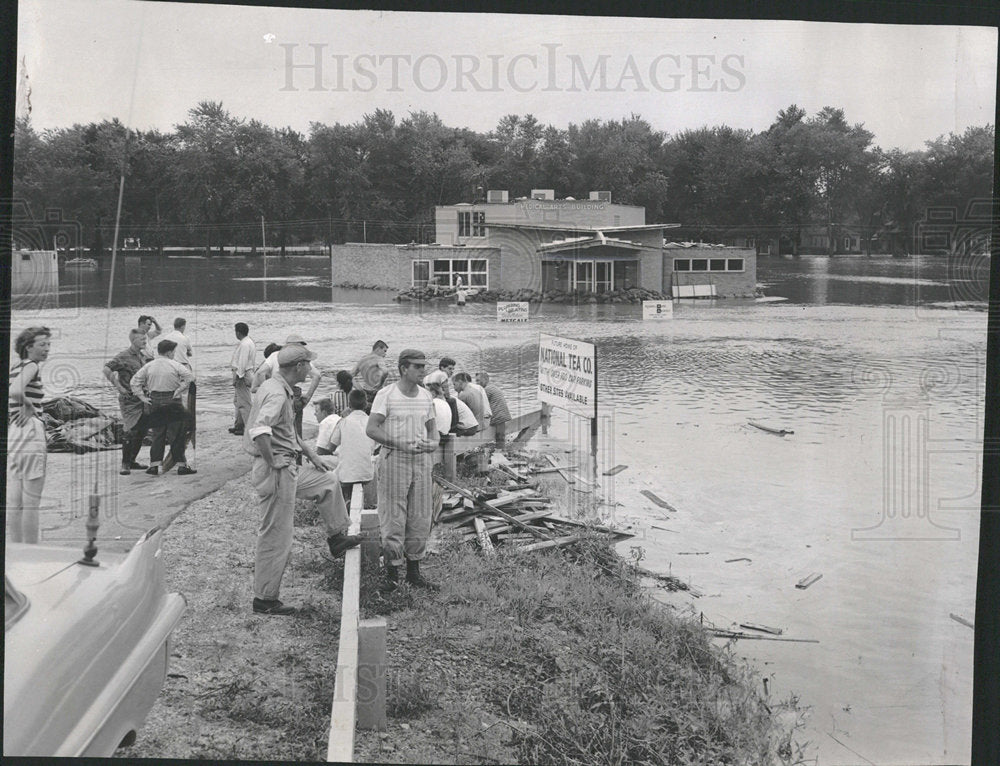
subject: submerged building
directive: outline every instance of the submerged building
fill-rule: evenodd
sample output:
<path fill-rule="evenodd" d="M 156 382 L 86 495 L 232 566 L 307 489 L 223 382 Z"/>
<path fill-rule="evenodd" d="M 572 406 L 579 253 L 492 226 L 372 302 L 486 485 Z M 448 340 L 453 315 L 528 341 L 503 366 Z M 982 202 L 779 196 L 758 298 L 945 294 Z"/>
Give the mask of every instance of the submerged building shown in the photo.
<path fill-rule="evenodd" d="M 472 289 L 597 294 L 640 288 L 678 297 L 700 295 L 753 296 L 756 284 L 756 258 L 754 249 L 669 242 L 668 232 L 681 224 L 646 224 L 644 207 L 611 203 L 609 192 L 592 192 L 589 200 L 556 199 L 553 190 L 538 189 L 528 198 L 509 200 L 507 191 L 490 190 L 486 201 L 435 207 L 435 243 L 428 245 L 343 245 L 332 248 L 333 284 L 355 284 L 404 290 L 432 285 L 451 287 L 461 284 Z"/>

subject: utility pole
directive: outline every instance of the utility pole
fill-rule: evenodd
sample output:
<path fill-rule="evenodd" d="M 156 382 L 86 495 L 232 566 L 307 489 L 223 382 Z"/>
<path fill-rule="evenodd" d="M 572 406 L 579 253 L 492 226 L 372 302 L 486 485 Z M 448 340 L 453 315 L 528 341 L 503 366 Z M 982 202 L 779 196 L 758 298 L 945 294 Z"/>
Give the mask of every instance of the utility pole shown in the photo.
<path fill-rule="evenodd" d="M 266 237 L 264 216 L 262 213 L 261 218 L 262 244 L 263 254 L 263 276 L 264 280 L 263 285 L 263 298 L 264 302 L 267 302 L 267 262 Z"/>

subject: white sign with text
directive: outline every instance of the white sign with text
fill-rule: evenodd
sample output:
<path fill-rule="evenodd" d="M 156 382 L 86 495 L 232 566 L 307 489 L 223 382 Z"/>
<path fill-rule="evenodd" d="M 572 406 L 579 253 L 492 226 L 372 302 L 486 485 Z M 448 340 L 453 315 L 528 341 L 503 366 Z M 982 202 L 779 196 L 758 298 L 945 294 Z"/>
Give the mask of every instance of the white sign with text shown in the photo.
<path fill-rule="evenodd" d="M 529 319 L 529 302 L 525 301 L 523 302 L 497 302 L 497 320 L 500 322 L 527 322 Z"/>
<path fill-rule="evenodd" d="M 538 365 L 538 396 L 540 401 L 556 406 L 587 418 L 596 418 L 596 348 L 594 344 L 572 339 L 544 334 L 540 334 Z"/>
<path fill-rule="evenodd" d="M 643 320 L 658 320 L 671 319 L 673 316 L 673 304 L 671 300 L 645 300 L 642 302 L 643 312 Z"/>

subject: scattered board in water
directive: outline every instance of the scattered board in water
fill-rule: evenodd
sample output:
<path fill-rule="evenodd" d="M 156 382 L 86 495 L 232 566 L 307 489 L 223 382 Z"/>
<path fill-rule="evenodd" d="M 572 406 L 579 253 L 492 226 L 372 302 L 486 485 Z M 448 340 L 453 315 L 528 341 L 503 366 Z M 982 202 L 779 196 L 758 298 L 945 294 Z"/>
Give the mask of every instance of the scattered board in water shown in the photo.
<path fill-rule="evenodd" d="M 649 490 L 642 490 L 641 494 L 648 498 L 658 506 L 666 509 L 672 512 L 676 512 L 678 510 Z"/>
<path fill-rule="evenodd" d="M 973 629 L 975 628 L 974 623 L 969 621 L 958 615 L 954 613 L 950 613 L 950 618 L 961 624 Z"/>
<path fill-rule="evenodd" d="M 775 428 L 761 424 L 752 421 L 748 421 L 749 425 L 756 428 L 772 434 L 782 436 L 794 434 L 795 431 Z"/>
<path fill-rule="evenodd" d="M 798 582 L 795 587 L 799 589 L 805 589 L 823 577 L 822 573 L 813 573 Z"/>
<path fill-rule="evenodd" d="M 620 464 L 604 472 L 603 471 L 603 475 L 608 476 L 613 476 L 628 468 L 628 465 Z"/>
<path fill-rule="evenodd" d="M 771 627 L 764 625 L 748 622 L 744 623 L 740 623 L 739 627 L 741 628 L 758 631 L 774 635 L 781 635 L 784 629 Z"/>
<path fill-rule="evenodd" d="M 741 557 L 725 560 L 725 563 L 731 563 L 743 561 L 750 562 L 753 560 L 747 557 L 746 557 Z"/>

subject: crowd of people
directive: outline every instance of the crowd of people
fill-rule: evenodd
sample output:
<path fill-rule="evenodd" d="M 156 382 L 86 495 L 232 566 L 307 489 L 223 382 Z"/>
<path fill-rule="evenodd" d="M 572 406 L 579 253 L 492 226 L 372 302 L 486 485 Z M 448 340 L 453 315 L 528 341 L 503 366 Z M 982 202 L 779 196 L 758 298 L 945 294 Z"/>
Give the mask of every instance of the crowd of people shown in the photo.
<path fill-rule="evenodd" d="M 456 360 L 443 356 L 433 372 L 423 351 L 404 348 L 392 369 L 387 362 L 389 345 L 381 339 L 349 370 L 337 370 L 333 391 L 316 398 L 324 373 L 315 363 L 316 354 L 299 334 L 289 334 L 283 344 L 268 343 L 260 363 L 248 324 L 239 321 L 234 327 L 236 342 L 230 362 L 233 389 L 234 423 L 229 432 L 242 438 L 244 450 L 252 456 L 250 479 L 260 498 L 260 523 L 255 550 L 253 612 L 288 616 L 297 610 L 279 599 L 281 580 L 291 555 L 295 498 L 315 500 L 331 555 L 338 558 L 361 541 L 348 533 L 350 504 L 359 486 L 364 508 L 378 510 L 386 592 L 405 582 L 416 588 L 436 589 L 420 570 L 433 522 L 440 510 L 441 493 L 434 491 L 433 473 L 445 464 L 444 451 L 450 440 L 494 429 L 494 442 L 502 448 L 511 416 L 503 394 L 485 372 L 456 372 Z M 105 363 L 102 374 L 117 391 L 124 428 L 120 474 L 140 470 L 157 477 L 176 465 L 180 477 L 198 473 L 187 459 L 187 444 L 193 443 L 197 393 L 193 346 L 185 334 L 187 321 L 178 316 L 167 334 L 154 317 L 141 314 L 125 348 Z M 7 482 L 8 536 L 14 542 L 38 542 L 38 510 L 45 481 L 46 445 L 40 402 L 44 398 L 39 366 L 48 359 L 52 334 L 47 327 L 29 327 L 16 338 L 15 351 L 20 360 L 10 370 Z M 303 411 L 312 400 L 318 428 L 314 444 L 302 439 Z M 145 440 L 152 434 L 148 466 L 137 461 Z"/>

